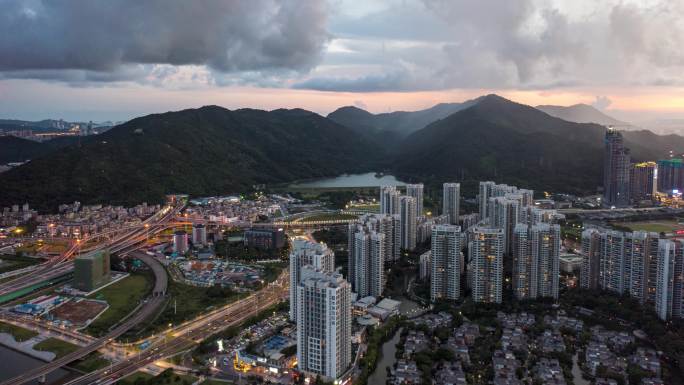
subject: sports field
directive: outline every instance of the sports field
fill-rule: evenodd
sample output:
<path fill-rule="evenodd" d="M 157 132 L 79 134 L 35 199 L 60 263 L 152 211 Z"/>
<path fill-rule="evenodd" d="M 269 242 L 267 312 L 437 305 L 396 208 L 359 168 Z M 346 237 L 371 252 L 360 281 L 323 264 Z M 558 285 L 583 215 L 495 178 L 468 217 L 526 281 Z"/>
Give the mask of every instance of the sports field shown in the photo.
<path fill-rule="evenodd" d="M 678 230 L 684 230 L 684 223 L 677 220 L 655 220 L 651 221 L 627 222 L 618 222 L 614 224 L 626 227 L 633 231 L 640 231 L 672 233 Z"/>
<path fill-rule="evenodd" d="M 109 308 L 99 317 L 84 330 L 88 333 L 97 336 L 104 334 L 111 326 L 119 322 L 130 313 L 151 290 L 153 284 L 151 279 L 148 275 L 142 274 L 133 274 L 93 294 L 93 298 L 107 301 Z"/>

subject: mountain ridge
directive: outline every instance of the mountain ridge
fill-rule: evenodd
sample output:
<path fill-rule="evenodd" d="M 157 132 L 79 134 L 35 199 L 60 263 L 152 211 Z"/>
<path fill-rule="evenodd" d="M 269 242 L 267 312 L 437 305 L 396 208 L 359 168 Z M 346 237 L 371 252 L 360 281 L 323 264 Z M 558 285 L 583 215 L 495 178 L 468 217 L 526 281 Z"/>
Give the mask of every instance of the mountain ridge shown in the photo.
<path fill-rule="evenodd" d="M 433 123 L 407 137 L 403 142 L 393 162 L 395 171 L 399 174 L 411 178 L 421 175 L 440 180 L 465 180 L 471 183 L 484 179 L 495 179 L 514 184 L 526 185 L 536 189 L 571 192 L 594 192 L 601 182 L 604 126 L 588 123 L 575 123 L 551 116 L 533 107 L 510 101 L 497 95 L 487 95 L 474 105 Z M 625 132 L 626 146 L 631 148 L 634 160 L 654 160 L 665 156 L 669 148 L 684 149 L 684 137 L 661 138 L 652 133 L 642 132 L 637 135 L 631 132 Z"/>
<path fill-rule="evenodd" d="M 351 128 L 310 111 L 299 109 L 282 109 L 267 111 L 246 108 L 231 111 L 219 106 L 207 106 L 139 117 L 75 146 L 69 146 L 1 174 L 0 183 L 5 187 L 0 197 L 0 206 L 27 201 L 33 206 L 54 208 L 57 204 L 77 200 L 84 203 L 103 202 L 122 204 L 159 201 L 167 193 L 180 191 L 195 195 L 210 195 L 250 191 L 254 185 L 283 183 L 295 180 L 371 171 L 388 171 L 409 181 L 417 180 L 436 185 L 446 180 L 455 180 L 474 185 L 477 180 L 492 179 L 542 190 L 593 194 L 601 182 L 604 127 L 596 124 L 575 123 L 551 116 L 533 107 L 511 101 L 494 94 L 480 97 L 471 105 L 435 121 L 401 139 L 394 132 L 380 131 L 371 125 L 372 132 L 362 133 L 363 118 L 371 114 L 359 109 L 349 109 L 362 120 Z M 676 135 L 660 136 L 648 131 L 629 131 L 622 133 L 635 161 L 659 159 L 671 151 L 684 152 L 684 138 Z"/>
<path fill-rule="evenodd" d="M 73 146 L 0 174 L 0 181 L 6 188 L 0 199 L 0 206 L 19 200 L 29 202 L 32 206 L 55 209 L 56 204 L 76 200 L 86 203 L 105 201 L 120 204 L 160 201 L 166 193 L 182 191 L 192 194 L 216 194 L 249 190 L 256 184 L 285 182 L 296 179 L 331 176 L 346 172 L 370 171 L 376 154 L 375 147 L 352 133 L 349 129 L 314 113 L 301 110 L 287 110 L 267 111 L 244 109 L 231 111 L 217 106 L 207 106 L 199 108 L 151 115 L 134 119 L 103 134 L 79 147 Z"/>
<path fill-rule="evenodd" d="M 461 103 L 440 103 L 426 109 L 414 111 L 397 111 L 385 113 L 374 114 L 360 108 L 353 106 L 344 106 L 339 108 L 327 115 L 328 118 L 336 122 L 354 129 L 374 133 L 391 132 L 401 138 L 403 138 L 437 120 L 445 118 L 454 113 L 477 103 L 479 99 L 468 100 Z"/>
<path fill-rule="evenodd" d="M 578 123 L 591 123 L 614 126 L 631 126 L 631 124 L 621 121 L 612 117 L 590 105 L 580 103 L 569 106 L 547 105 L 539 105 L 534 107 L 552 116 L 568 121 Z"/>

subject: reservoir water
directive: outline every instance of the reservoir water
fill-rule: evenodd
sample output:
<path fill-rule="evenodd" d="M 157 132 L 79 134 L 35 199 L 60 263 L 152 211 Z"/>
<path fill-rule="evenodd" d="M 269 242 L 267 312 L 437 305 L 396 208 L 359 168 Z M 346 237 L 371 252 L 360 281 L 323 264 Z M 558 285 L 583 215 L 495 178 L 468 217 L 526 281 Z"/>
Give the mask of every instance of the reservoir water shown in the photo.
<path fill-rule="evenodd" d="M 392 175 L 376 175 L 376 173 L 370 172 L 372 173 L 358 174 L 345 174 L 337 177 L 298 182 L 289 185 L 290 188 L 338 188 L 361 187 L 374 187 L 386 185 L 391 186 L 402 186 L 406 184 L 400 181 Z"/>
<path fill-rule="evenodd" d="M 34 368 L 45 364 L 45 362 L 15 351 L 4 346 L 0 345 L 0 383 L 10 378 L 14 377 Z M 58 369 L 49 374 L 46 379 L 48 384 L 63 380 L 73 375 L 71 372 L 63 369 Z M 38 384 L 38 381 L 32 381 L 27 384 Z"/>

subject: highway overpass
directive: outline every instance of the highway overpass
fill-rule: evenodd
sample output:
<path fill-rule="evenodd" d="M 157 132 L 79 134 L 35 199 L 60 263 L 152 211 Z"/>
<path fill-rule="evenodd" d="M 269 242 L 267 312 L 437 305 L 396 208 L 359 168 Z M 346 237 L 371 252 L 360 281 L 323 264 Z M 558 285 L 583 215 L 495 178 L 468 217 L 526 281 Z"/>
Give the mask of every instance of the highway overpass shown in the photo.
<path fill-rule="evenodd" d="M 0 385 L 20 385 L 43 377 L 53 371 L 98 350 L 141 322 L 152 316 L 165 301 L 165 295 L 168 283 L 168 278 L 165 269 L 158 261 L 144 253 L 138 252 L 133 255 L 138 258 L 148 265 L 154 273 L 155 283 L 151 296 L 146 299 L 138 312 L 118 325 L 106 335 L 73 352 L 68 354 L 49 363 L 25 372 L 18 376 L 3 382 Z"/>

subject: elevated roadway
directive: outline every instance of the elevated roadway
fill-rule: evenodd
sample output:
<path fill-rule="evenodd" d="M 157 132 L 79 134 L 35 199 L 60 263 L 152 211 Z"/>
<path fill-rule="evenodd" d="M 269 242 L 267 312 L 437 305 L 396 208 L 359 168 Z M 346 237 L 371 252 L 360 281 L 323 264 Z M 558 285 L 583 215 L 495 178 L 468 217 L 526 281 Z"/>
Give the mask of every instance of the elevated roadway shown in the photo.
<path fill-rule="evenodd" d="M 75 351 L 44 365 L 30 370 L 18 376 L 2 382 L 1 385 L 20 385 L 38 379 L 42 378 L 51 372 L 59 368 L 83 357 L 103 347 L 136 325 L 152 316 L 158 309 L 165 299 L 165 295 L 168 283 L 168 278 L 165 270 L 161 264 L 153 258 L 144 253 L 137 252 L 134 256 L 140 259 L 150 267 L 154 274 L 155 278 L 155 284 L 151 296 L 146 299 L 138 312 L 117 326 L 104 336 L 88 343 L 88 344 Z"/>
<path fill-rule="evenodd" d="M 132 374 L 148 365 L 192 348 L 209 336 L 224 330 L 230 327 L 239 325 L 261 311 L 279 302 L 288 295 L 287 271 L 285 271 L 276 283 L 270 284 L 265 288 L 243 299 L 175 328 L 170 334 L 168 338 L 157 344 L 152 344 L 149 348 L 114 365 L 85 375 L 68 383 L 68 385 L 111 384 L 122 378 Z"/>
<path fill-rule="evenodd" d="M 112 254 L 134 250 L 148 239 L 150 234 L 155 234 L 165 229 L 167 225 L 181 210 L 182 206 L 167 207 L 144 221 L 133 229 L 113 238 L 108 242 L 104 242 L 89 250 L 90 251 L 108 248 Z M 73 271 L 72 257 L 80 252 L 80 245 L 88 240 L 82 240 L 75 243 L 63 255 L 56 257 L 21 276 L 15 279 L 0 283 L 0 297 L 27 288 Z"/>

